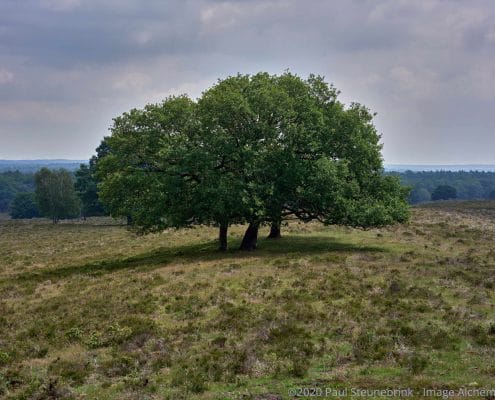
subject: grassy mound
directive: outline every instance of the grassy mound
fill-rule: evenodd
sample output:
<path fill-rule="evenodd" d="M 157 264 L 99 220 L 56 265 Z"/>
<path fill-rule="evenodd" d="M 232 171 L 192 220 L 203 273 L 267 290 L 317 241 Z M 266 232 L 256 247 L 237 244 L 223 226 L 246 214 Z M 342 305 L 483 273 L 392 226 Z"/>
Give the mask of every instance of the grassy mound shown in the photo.
<path fill-rule="evenodd" d="M 292 223 L 284 228 L 281 240 L 261 240 L 259 252 L 243 253 L 233 250 L 226 253 L 216 253 L 215 230 L 205 227 L 137 237 L 106 218 L 54 226 L 45 221 L 0 221 L 0 398 L 14 399 L 289 399 L 289 387 L 376 388 L 396 387 L 429 388 L 487 387 L 495 381 L 495 249 L 495 203 L 449 202 L 414 209 L 412 221 L 407 225 L 365 231 L 339 227 Z M 234 249 L 239 243 L 243 227 L 234 227 L 229 238 Z"/>

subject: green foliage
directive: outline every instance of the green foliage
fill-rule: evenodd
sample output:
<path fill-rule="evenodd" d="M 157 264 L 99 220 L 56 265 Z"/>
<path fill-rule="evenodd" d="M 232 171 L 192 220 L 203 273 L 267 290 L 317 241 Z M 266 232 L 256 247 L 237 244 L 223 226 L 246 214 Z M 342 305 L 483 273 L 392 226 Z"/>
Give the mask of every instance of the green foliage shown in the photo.
<path fill-rule="evenodd" d="M 207 90 L 196 103 L 185 96 L 167 98 L 163 103 L 147 105 L 143 110 L 134 109 L 114 119 L 111 136 L 105 138 L 99 148 L 95 161 L 101 199 L 112 216 L 125 216 L 143 232 L 200 224 L 225 225 L 249 222 L 255 235 L 260 224 L 280 221 L 292 215 L 306 222 L 316 219 L 329 224 L 341 224 L 365 227 L 390 224 L 408 219 L 407 192 L 394 177 L 383 177 L 380 138 L 372 123 L 373 115 L 364 106 L 354 103 L 347 108 L 337 100 L 338 92 L 320 77 L 311 75 L 306 81 L 288 72 L 280 76 L 259 73 L 255 75 L 237 75 L 220 81 Z"/>
<path fill-rule="evenodd" d="M 102 205 L 100 204 L 97 192 L 97 181 L 94 174 L 94 160 L 92 159 L 89 164 L 89 166 L 85 164 L 81 164 L 79 169 L 75 173 L 76 180 L 74 184 L 76 192 L 81 202 L 81 212 L 84 217 L 91 216 L 99 216 L 104 215 L 104 211 Z"/>
<path fill-rule="evenodd" d="M 431 195 L 431 199 L 434 201 L 439 200 L 446 200 L 453 199 L 457 198 L 457 192 L 455 188 L 449 185 L 440 185 L 435 188 Z"/>
<path fill-rule="evenodd" d="M 22 192 L 34 192 L 34 178 L 33 174 L 27 174 L 16 171 L 8 171 L 0 173 L 0 212 L 7 212 L 10 208 L 11 204 L 17 193 Z"/>
<path fill-rule="evenodd" d="M 399 177 L 403 185 L 411 186 L 412 190 L 409 199 L 410 204 L 416 204 L 431 200 L 431 193 L 440 185 L 448 185 L 456 189 L 457 195 L 457 199 L 467 200 L 484 199 L 495 199 L 495 172 L 471 171 L 406 171 L 404 172 L 388 172 L 387 175 L 391 175 Z"/>
<path fill-rule="evenodd" d="M 8 362 L 10 358 L 8 354 L 5 352 L 0 351 L 0 366 L 6 365 Z"/>
<path fill-rule="evenodd" d="M 193 102 L 186 97 L 166 99 L 162 104 L 146 106 L 144 110 L 133 110 L 114 119 L 114 126 L 112 130 L 112 136 L 105 138 L 100 146 L 95 160 L 97 179 L 101 181 L 100 187 L 100 197 L 106 208 L 113 216 L 131 217 L 132 223 L 148 231 L 161 229 L 168 227 L 186 226 L 199 221 L 203 214 L 195 208 L 204 205 L 192 200 L 194 194 L 199 194 L 194 189 L 194 171 L 190 171 L 186 164 L 182 166 L 183 156 L 193 157 L 189 137 L 193 135 L 192 116 Z M 197 221 L 192 219 L 198 217 Z"/>
<path fill-rule="evenodd" d="M 36 201 L 34 193 L 17 193 L 11 205 L 11 209 L 10 214 L 11 218 L 16 219 L 26 218 L 28 219 L 38 217 L 40 216 L 39 210 Z"/>
<path fill-rule="evenodd" d="M 405 367 L 414 375 L 422 373 L 427 367 L 429 363 L 429 357 L 419 352 L 415 352 L 411 354 L 406 354 L 400 362 Z"/>
<path fill-rule="evenodd" d="M 61 169 L 53 171 L 45 168 L 43 168 L 35 174 L 36 190 L 35 190 L 37 202 L 42 216 L 52 219 L 55 224 L 60 218 L 72 218 L 79 215 L 80 205 L 74 187 L 71 175 L 68 171 Z"/>
<path fill-rule="evenodd" d="M 412 204 L 416 204 L 429 201 L 431 200 L 431 195 L 429 191 L 427 189 L 419 187 L 415 187 L 411 192 L 409 196 L 409 202 Z"/>
<path fill-rule="evenodd" d="M 390 351 L 392 344 L 390 337 L 383 335 L 378 335 L 374 332 L 367 329 L 362 329 L 353 341 L 353 354 L 357 361 L 362 362 L 366 360 L 368 361 L 379 360 L 383 359 Z"/>
<path fill-rule="evenodd" d="M 84 382 L 85 378 L 90 374 L 91 370 L 91 361 L 89 357 L 83 355 L 79 355 L 74 358 L 68 358 L 56 359 L 49 365 L 48 370 L 51 375 L 59 376 L 63 379 L 70 382 L 75 384 L 80 385 Z"/>

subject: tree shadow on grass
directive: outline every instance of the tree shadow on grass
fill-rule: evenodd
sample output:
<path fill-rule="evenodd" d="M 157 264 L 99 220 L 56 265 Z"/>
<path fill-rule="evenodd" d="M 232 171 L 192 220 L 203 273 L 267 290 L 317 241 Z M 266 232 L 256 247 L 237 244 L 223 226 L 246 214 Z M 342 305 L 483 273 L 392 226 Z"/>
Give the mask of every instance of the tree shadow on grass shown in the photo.
<path fill-rule="evenodd" d="M 230 240 L 230 250 L 223 252 L 217 251 L 218 241 L 212 241 L 169 247 L 162 247 L 149 252 L 125 258 L 117 258 L 82 264 L 82 265 L 69 266 L 26 272 L 18 275 L 15 279 L 19 281 L 34 281 L 55 280 L 77 275 L 97 276 L 121 270 L 139 268 L 140 271 L 149 271 L 177 261 L 184 262 L 191 262 L 225 260 L 239 260 L 253 258 L 267 258 L 284 255 L 293 255 L 302 256 L 341 252 L 347 253 L 378 252 L 387 252 L 386 247 L 373 245 L 360 245 L 325 236 L 310 236 L 294 235 L 275 240 L 265 239 L 258 240 L 259 248 L 251 252 L 242 251 L 238 250 L 240 239 Z"/>

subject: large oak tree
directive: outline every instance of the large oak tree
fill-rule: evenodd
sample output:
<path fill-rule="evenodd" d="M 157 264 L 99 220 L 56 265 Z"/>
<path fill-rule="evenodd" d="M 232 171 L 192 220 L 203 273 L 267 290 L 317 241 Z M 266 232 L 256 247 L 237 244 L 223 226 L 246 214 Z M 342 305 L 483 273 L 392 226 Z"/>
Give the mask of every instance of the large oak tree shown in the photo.
<path fill-rule="evenodd" d="M 382 225 L 406 220 L 408 216 L 407 192 L 394 177 L 383 177 L 380 138 L 372 123 L 372 114 L 358 103 L 346 108 L 337 98 L 338 92 L 320 77 L 312 76 L 305 80 L 288 72 L 280 76 L 260 73 L 255 75 L 239 75 L 218 81 L 195 102 L 185 96 L 171 97 L 159 104 L 149 105 L 142 110 L 134 109 L 115 119 L 110 136 L 104 139 L 95 161 L 101 199 L 113 216 L 128 216 L 133 225 L 145 232 L 200 224 L 211 224 L 219 227 L 220 249 L 227 249 L 227 229 L 230 224 L 247 223 L 248 227 L 240 249 L 251 250 L 256 248 L 259 225 L 272 224 L 272 236 L 278 236 L 282 220 L 293 216 L 307 222 L 315 219 L 328 224 L 341 224 L 365 227 Z"/>

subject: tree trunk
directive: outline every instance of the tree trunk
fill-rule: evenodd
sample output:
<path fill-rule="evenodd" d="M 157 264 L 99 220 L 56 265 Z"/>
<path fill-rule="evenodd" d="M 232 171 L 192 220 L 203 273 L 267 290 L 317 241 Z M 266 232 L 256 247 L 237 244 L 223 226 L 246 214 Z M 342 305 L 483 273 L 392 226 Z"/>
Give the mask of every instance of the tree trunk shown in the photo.
<path fill-rule="evenodd" d="M 219 251 L 226 251 L 228 246 L 227 245 L 227 239 L 228 225 L 226 224 L 221 224 L 219 228 Z"/>
<path fill-rule="evenodd" d="M 267 238 L 274 239 L 275 239 L 281 238 L 281 224 L 278 222 L 272 222 L 270 229 L 270 232 Z"/>
<path fill-rule="evenodd" d="M 246 231 L 241 244 L 240 246 L 240 250 L 251 251 L 255 250 L 257 246 L 257 241 L 259 225 L 258 223 L 250 223 Z"/>
<path fill-rule="evenodd" d="M 132 225 L 133 221 L 132 216 L 130 215 L 128 215 L 126 219 L 127 224 L 128 226 Z"/>

